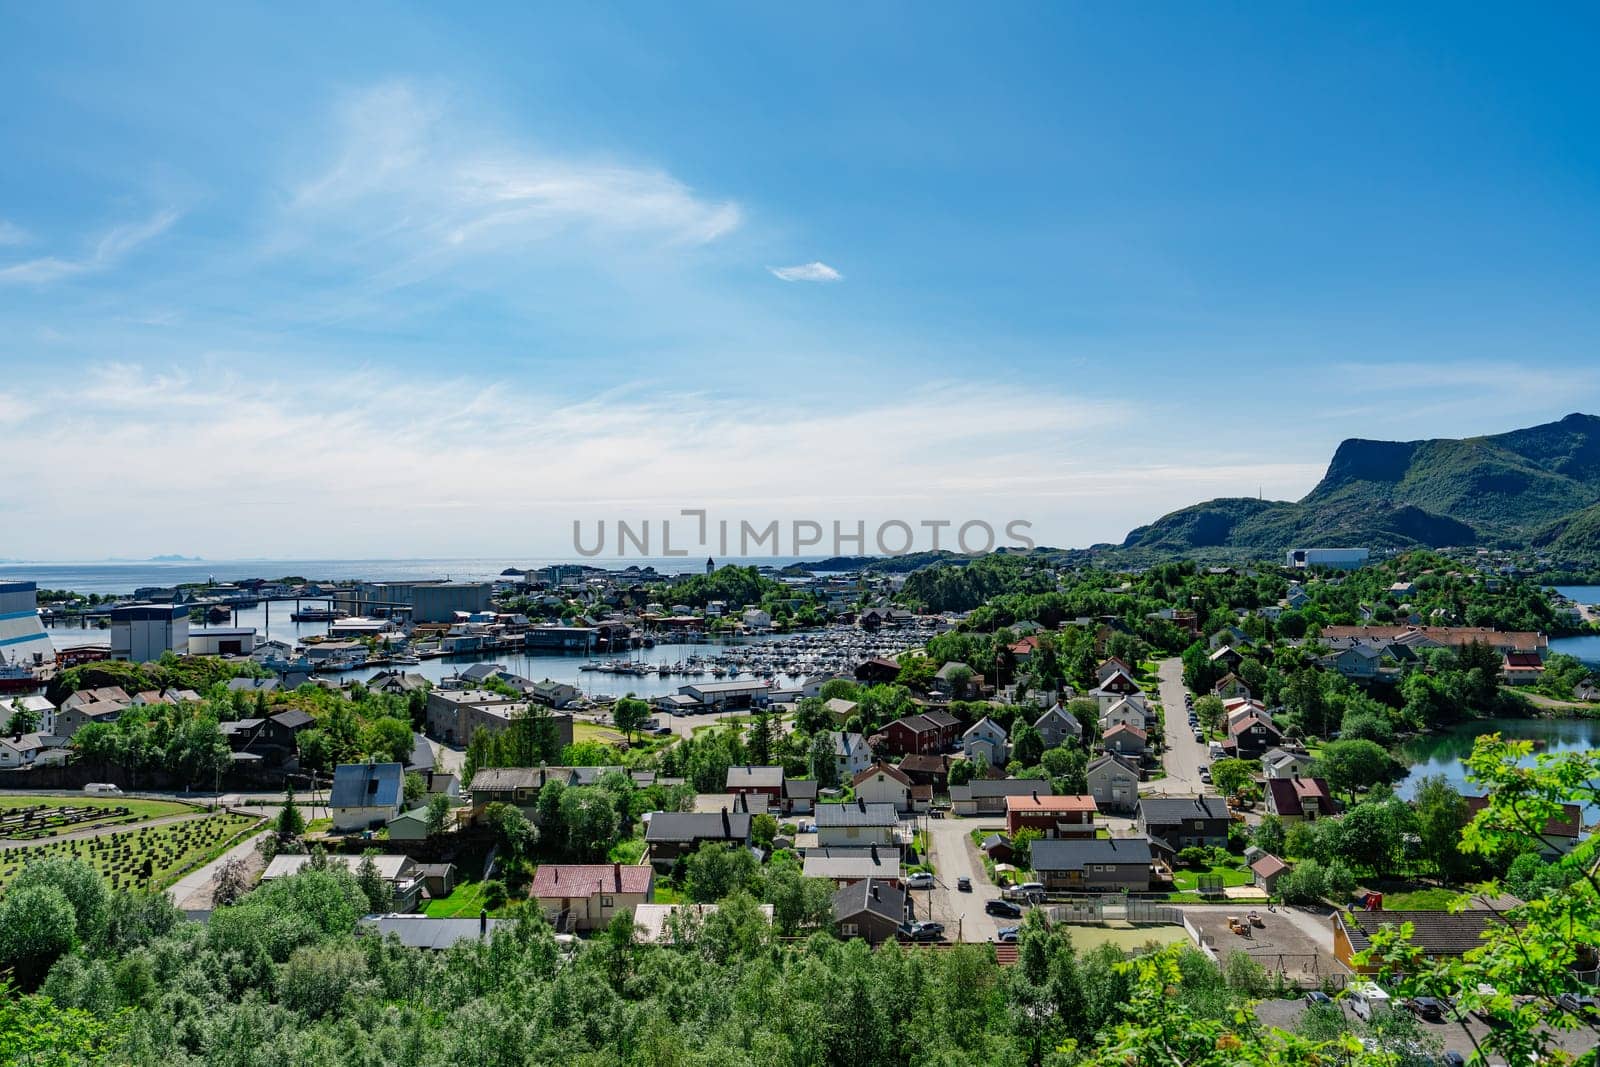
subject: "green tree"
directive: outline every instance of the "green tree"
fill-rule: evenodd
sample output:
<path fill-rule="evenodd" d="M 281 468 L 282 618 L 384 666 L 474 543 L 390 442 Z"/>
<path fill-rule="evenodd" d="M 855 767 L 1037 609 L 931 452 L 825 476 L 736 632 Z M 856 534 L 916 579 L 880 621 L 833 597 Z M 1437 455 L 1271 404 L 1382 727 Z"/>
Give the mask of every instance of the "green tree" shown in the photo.
<path fill-rule="evenodd" d="M 754 883 L 758 870 L 756 862 L 749 850 L 739 845 L 707 842 L 686 858 L 684 884 L 686 893 L 693 902 L 708 903 L 719 901 L 737 890 L 748 888 Z"/>
<path fill-rule="evenodd" d="M 948 784 L 952 787 L 968 785 L 975 775 L 976 766 L 973 762 L 963 758 L 951 760 L 948 771 Z"/>
<path fill-rule="evenodd" d="M 1198 722 L 1208 731 L 1214 732 L 1220 730 L 1226 714 L 1224 703 L 1220 697 L 1208 694 L 1197 699 L 1194 703 L 1194 708 Z"/>
<path fill-rule="evenodd" d="M 830 732 L 816 734 L 810 742 L 808 764 L 812 775 L 818 783 L 820 789 L 833 789 L 840 785 L 839 767 L 835 756 L 834 735 Z"/>
<path fill-rule="evenodd" d="M 292 784 L 286 782 L 284 800 L 275 823 L 277 835 L 286 840 L 297 838 L 305 832 L 305 820 L 296 803 Z"/>
<path fill-rule="evenodd" d="M 1470 866 L 1469 858 L 1460 851 L 1460 832 L 1471 819 L 1466 800 L 1443 775 L 1426 776 L 1418 782 L 1412 803 L 1422 852 L 1440 877 L 1451 881 L 1458 880 L 1466 874 Z"/>
<path fill-rule="evenodd" d="M 369 912 L 382 914 L 393 911 L 394 897 L 393 885 L 380 872 L 375 861 L 379 853 L 374 849 L 364 850 L 356 871 L 356 883 L 367 900 Z"/>
<path fill-rule="evenodd" d="M 442 793 L 432 794 L 428 801 L 425 833 L 430 840 L 437 840 L 447 829 L 452 808 L 450 798 Z"/>
<path fill-rule="evenodd" d="M 642 729 L 651 716 L 650 705 L 645 701 L 629 697 L 623 697 L 614 703 L 612 709 L 612 720 L 616 727 L 622 731 L 627 739 L 631 741 L 634 735 Z"/>
<path fill-rule="evenodd" d="M 607 790 L 597 787 L 567 788 L 560 798 L 560 821 L 563 827 L 566 854 L 575 861 L 596 862 L 604 860 L 610 849 L 618 841 L 620 821 L 614 799 Z"/>
<path fill-rule="evenodd" d="M 75 938 L 81 943 L 93 945 L 99 942 L 106 930 L 109 914 L 110 895 L 104 881 L 88 863 L 71 857 L 56 855 L 32 860 L 23 864 L 6 891 L 11 892 L 36 886 L 51 886 L 61 891 L 73 909 Z"/>
<path fill-rule="evenodd" d="M 413 749 L 414 737 L 408 722 L 391 716 L 382 716 L 369 723 L 362 736 L 362 746 L 371 757 L 377 760 L 404 764 L 409 761 Z"/>
<path fill-rule="evenodd" d="M 72 903 L 61 889 L 47 883 L 21 886 L 12 886 L 0 900 L 0 959 L 9 964 L 16 978 L 27 988 L 35 987 L 56 959 L 70 951 L 76 943 L 76 918 Z"/>
<path fill-rule="evenodd" d="M 1015 726 L 1011 740 L 1013 759 L 1029 767 L 1038 765 L 1044 753 L 1044 741 L 1038 730 L 1024 721 Z"/>
<path fill-rule="evenodd" d="M 42 722 L 40 713 L 34 709 L 23 706 L 22 700 L 13 700 L 7 728 L 13 738 L 19 738 L 26 734 L 32 733 L 39 730 Z"/>
<path fill-rule="evenodd" d="M 1314 766 L 1314 773 L 1326 779 L 1330 789 L 1347 794 L 1353 803 L 1357 793 L 1394 778 L 1400 769 L 1395 760 L 1383 749 L 1371 741 L 1361 740 L 1347 741 L 1341 740 L 1324 744 Z"/>
<path fill-rule="evenodd" d="M 1261 771 L 1260 760 L 1238 759 L 1220 759 L 1211 765 L 1211 773 L 1214 786 L 1225 796 L 1237 795 L 1246 785 L 1253 783 L 1255 776 Z"/>
<path fill-rule="evenodd" d="M 752 717 L 749 728 L 749 736 L 747 742 L 753 760 L 762 765 L 770 765 L 772 760 L 773 744 L 773 723 L 770 715 L 763 710 L 757 710 Z"/>

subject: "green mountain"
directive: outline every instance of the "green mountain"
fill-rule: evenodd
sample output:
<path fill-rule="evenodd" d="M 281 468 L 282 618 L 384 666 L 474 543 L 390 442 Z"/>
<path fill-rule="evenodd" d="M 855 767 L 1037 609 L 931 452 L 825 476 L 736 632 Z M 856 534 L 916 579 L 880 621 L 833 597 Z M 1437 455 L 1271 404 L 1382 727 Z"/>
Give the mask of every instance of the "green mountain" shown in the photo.
<path fill-rule="evenodd" d="M 1557 550 L 1594 552 L 1600 542 L 1600 417 L 1575 413 L 1557 422 L 1490 436 L 1403 442 L 1348 439 L 1338 447 L 1323 479 L 1298 503 L 1226 497 L 1176 511 L 1129 533 L 1123 547 L 1180 552 L 1206 548 L 1278 550 L 1315 544 L 1380 548 L 1484 543 L 1548 545 Z"/>

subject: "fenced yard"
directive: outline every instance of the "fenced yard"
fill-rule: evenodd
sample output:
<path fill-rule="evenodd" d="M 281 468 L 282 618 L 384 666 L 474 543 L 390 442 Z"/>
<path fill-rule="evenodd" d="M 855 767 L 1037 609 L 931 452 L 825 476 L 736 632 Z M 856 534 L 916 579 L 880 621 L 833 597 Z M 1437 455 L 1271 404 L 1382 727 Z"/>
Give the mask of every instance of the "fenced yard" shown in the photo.
<path fill-rule="evenodd" d="M 0 840 L 41 840 L 76 831 L 119 825 L 131 825 L 163 817 L 196 813 L 198 809 L 180 802 L 126 798 L 93 798 L 78 796 L 0 795 Z"/>
<path fill-rule="evenodd" d="M 88 837 L 52 840 L 32 845 L 21 845 L 0 849 L 0 889 L 14 877 L 25 863 L 49 856 L 68 856 L 85 861 L 99 873 L 112 888 L 164 888 L 192 868 L 215 858 L 248 832 L 263 824 L 259 818 L 231 813 L 215 813 L 173 823 L 120 830 Z"/>

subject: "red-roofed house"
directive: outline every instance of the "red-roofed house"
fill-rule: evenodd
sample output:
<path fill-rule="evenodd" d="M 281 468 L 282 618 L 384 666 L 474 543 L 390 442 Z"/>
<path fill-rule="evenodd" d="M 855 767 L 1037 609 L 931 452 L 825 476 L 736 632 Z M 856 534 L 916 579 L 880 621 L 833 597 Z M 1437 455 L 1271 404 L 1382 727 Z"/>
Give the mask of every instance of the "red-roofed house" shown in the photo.
<path fill-rule="evenodd" d="M 545 864 L 536 869 L 529 895 L 559 931 L 586 931 L 604 928 L 619 913 L 651 901 L 653 896 L 653 868 L 649 865 L 601 864 Z"/>
<path fill-rule="evenodd" d="M 1095 798 L 1090 795 L 1049 795 L 1027 794 L 1007 796 L 1006 800 L 1007 822 L 1007 834 L 1014 835 L 1023 828 L 1037 829 L 1047 837 L 1095 837 L 1094 817 L 1098 809 Z"/>
<path fill-rule="evenodd" d="M 1145 731 L 1137 727 L 1124 723 L 1119 723 L 1102 733 L 1102 743 L 1105 751 L 1112 754 L 1129 758 L 1137 762 L 1142 760 L 1147 747 L 1147 735 Z"/>
<path fill-rule="evenodd" d="M 1536 684 L 1543 675 L 1543 662 L 1538 652 L 1520 651 L 1511 651 L 1504 654 L 1502 676 L 1509 685 L 1527 685 Z"/>

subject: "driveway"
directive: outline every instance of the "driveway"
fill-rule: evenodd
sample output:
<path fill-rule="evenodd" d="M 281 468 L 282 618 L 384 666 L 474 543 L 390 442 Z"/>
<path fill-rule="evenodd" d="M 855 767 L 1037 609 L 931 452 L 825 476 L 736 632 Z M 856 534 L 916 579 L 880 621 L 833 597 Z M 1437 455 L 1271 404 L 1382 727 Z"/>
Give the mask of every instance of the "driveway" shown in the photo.
<path fill-rule="evenodd" d="M 1192 732 L 1188 728 L 1184 698 L 1190 691 L 1182 684 L 1182 659 L 1173 657 L 1160 662 L 1158 666 L 1159 694 L 1165 710 L 1166 749 L 1162 759 L 1166 777 L 1141 783 L 1141 795 L 1169 795 L 1192 796 L 1215 792 L 1199 779 L 1200 768 L 1212 762 L 1207 745 L 1194 741 Z"/>
<path fill-rule="evenodd" d="M 936 874 L 936 885 L 933 890 L 912 890 L 919 917 L 944 923 L 948 939 L 970 942 L 993 941 L 1000 926 L 1017 924 L 1017 920 L 1002 920 L 984 913 L 985 902 L 1000 898 L 999 889 L 988 878 L 980 855 L 968 836 L 976 828 L 1004 831 L 1003 820 L 974 818 L 965 819 L 948 816 L 941 819 L 921 818 L 917 827 L 928 831 L 930 858 Z M 964 876 L 972 879 L 972 892 L 961 892 L 956 887 L 957 879 Z"/>

